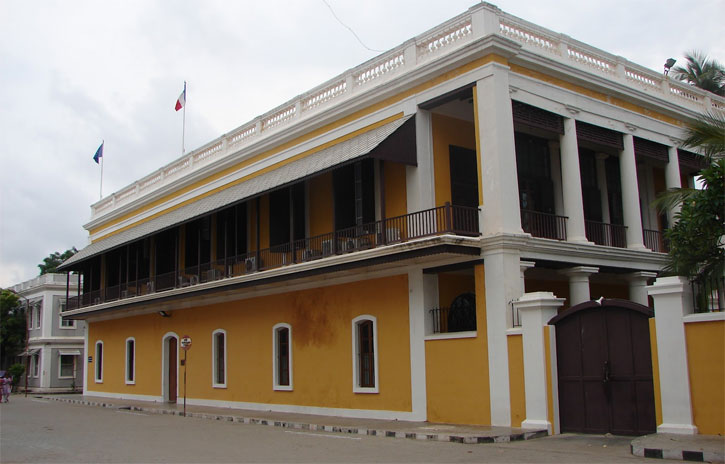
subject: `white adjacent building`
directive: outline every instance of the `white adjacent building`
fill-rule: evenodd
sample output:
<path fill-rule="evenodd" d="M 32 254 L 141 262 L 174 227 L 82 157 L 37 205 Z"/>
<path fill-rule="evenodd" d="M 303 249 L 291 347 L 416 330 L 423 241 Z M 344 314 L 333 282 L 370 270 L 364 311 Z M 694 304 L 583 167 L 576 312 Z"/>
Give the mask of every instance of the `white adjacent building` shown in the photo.
<path fill-rule="evenodd" d="M 54 274 L 45 274 L 14 286 L 10 289 L 20 296 L 21 304 L 27 305 L 28 313 L 28 350 L 22 354 L 31 357 L 23 362 L 28 369 L 27 379 L 31 391 L 42 392 L 58 392 L 82 389 L 82 383 L 85 323 L 81 321 L 65 319 L 61 316 L 66 307 L 66 286 L 73 292 L 78 288 L 76 275 Z M 25 377 L 18 384 L 25 385 Z"/>

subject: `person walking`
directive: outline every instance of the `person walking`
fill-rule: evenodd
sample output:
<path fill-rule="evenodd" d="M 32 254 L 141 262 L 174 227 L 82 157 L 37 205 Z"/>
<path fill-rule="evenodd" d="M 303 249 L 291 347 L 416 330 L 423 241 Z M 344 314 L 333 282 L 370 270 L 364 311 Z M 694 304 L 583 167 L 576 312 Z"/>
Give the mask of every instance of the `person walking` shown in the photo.
<path fill-rule="evenodd" d="M 9 373 L 5 371 L 0 378 L 1 401 L 8 404 L 12 387 L 12 378 Z"/>

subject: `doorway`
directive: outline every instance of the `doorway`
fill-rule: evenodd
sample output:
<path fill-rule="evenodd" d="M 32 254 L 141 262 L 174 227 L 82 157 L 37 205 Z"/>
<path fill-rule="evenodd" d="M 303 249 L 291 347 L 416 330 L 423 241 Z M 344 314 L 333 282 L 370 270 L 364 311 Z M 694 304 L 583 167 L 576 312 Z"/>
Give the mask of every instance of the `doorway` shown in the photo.
<path fill-rule="evenodd" d="M 174 334 L 167 334 L 163 340 L 163 367 L 162 388 L 164 401 L 170 403 L 176 403 L 178 395 L 178 337 Z"/>
<path fill-rule="evenodd" d="M 562 432 L 628 435 L 640 435 L 656 432 L 656 427 L 649 326 L 649 318 L 653 317 L 653 311 L 649 308 L 626 300 L 604 299 L 599 303 L 595 301 L 586 302 L 568 309 L 552 319 L 549 323 L 556 326 L 556 338 L 560 423 Z"/>

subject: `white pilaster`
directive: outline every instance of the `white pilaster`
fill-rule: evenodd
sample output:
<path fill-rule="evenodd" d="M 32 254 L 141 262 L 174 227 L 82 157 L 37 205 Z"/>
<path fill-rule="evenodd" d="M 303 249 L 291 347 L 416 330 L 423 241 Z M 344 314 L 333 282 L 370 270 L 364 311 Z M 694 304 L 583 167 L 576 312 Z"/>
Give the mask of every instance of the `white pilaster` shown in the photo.
<path fill-rule="evenodd" d="M 550 157 L 550 163 L 551 177 L 553 185 L 554 200 L 555 214 L 561 216 L 565 215 L 564 208 L 562 186 L 560 149 L 559 142 L 551 140 L 548 142 Z"/>
<path fill-rule="evenodd" d="M 626 232 L 627 248 L 644 251 L 648 250 L 644 245 L 641 217 L 640 202 L 634 146 L 633 136 L 630 134 L 623 134 L 623 141 L 624 147 L 619 157 L 620 161 L 620 168 L 624 224 L 627 227 Z"/>
<path fill-rule="evenodd" d="M 52 361 L 51 350 L 50 346 L 45 345 L 40 348 L 40 377 L 38 380 L 38 387 L 45 389 L 50 388 L 50 381 Z"/>
<path fill-rule="evenodd" d="M 574 306 L 581 303 L 591 300 L 590 293 L 589 276 L 599 272 L 599 267 L 581 266 L 577 266 L 562 270 L 561 269 L 560 273 L 569 277 L 569 294 L 570 306 Z"/>
<path fill-rule="evenodd" d="M 682 187 L 681 182 L 681 176 L 679 166 L 679 160 L 677 147 L 672 146 L 668 146 L 668 153 L 669 161 L 665 168 L 665 185 L 667 189 L 680 188 Z M 668 212 L 668 220 L 671 227 L 675 222 L 674 215 L 680 211 L 680 205 L 677 205 Z"/>
<path fill-rule="evenodd" d="M 526 293 L 514 304 L 519 312 L 522 324 L 524 373 L 526 408 L 526 418 L 522 423 L 522 428 L 533 429 L 547 428 L 551 433 L 553 426 L 548 419 L 548 412 L 546 370 L 546 354 L 544 335 L 544 328 L 550 319 L 556 315 L 558 310 L 564 303 L 564 299 L 555 297 L 553 293 L 547 292 Z"/>
<path fill-rule="evenodd" d="M 426 372 L 425 351 L 424 339 L 426 332 L 425 326 L 426 312 L 425 289 L 425 281 L 422 269 L 418 268 L 408 272 L 409 300 L 409 324 L 411 383 L 411 399 L 413 420 L 422 421 L 427 420 Z"/>
<path fill-rule="evenodd" d="M 579 158 L 576 130 L 576 121 L 571 118 L 564 118 L 564 134 L 560 135 L 561 167 L 564 212 L 567 217 L 567 241 L 581 243 L 588 243 L 585 227 Z"/>
<path fill-rule="evenodd" d="M 697 428 L 693 423 L 686 341 L 683 316 L 692 313 L 693 309 L 691 288 L 686 277 L 664 277 L 656 280 L 648 289 L 648 294 L 654 298 L 656 332 L 662 412 L 662 424 L 658 424 L 657 433 L 697 434 Z"/>
<path fill-rule="evenodd" d="M 510 403 L 508 357 L 508 348 L 506 332 L 512 325 L 511 302 L 520 296 L 520 256 L 517 250 L 498 249 L 484 252 L 485 273 L 486 321 L 488 349 L 491 414 L 491 425 L 498 426 L 510 426 Z"/>
<path fill-rule="evenodd" d="M 629 299 L 634 302 L 648 307 L 648 302 L 647 283 L 649 279 L 655 278 L 657 274 L 653 272 L 639 271 L 627 275 L 629 286 Z"/>
<path fill-rule="evenodd" d="M 432 123 L 431 113 L 419 108 L 415 116 L 417 166 L 406 166 L 406 181 L 407 209 L 408 213 L 420 211 L 435 207 L 435 195 L 434 188 L 435 184 L 433 160 Z"/>
<path fill-rule="evenodd" d="M 476 83 L 475 103 L 477 112 L 479 138 L 477 142 L 480 156 L 482 179 L 478 179 L 483 198 L 481 209 L 481 229 L 484 236 L 502 233 L 522 234 L 520 215 L 519 198 L 511 100 L 509 94 L 509 67 L 496 63 L 489 63 L 483 68 L 489 74 Z"/>

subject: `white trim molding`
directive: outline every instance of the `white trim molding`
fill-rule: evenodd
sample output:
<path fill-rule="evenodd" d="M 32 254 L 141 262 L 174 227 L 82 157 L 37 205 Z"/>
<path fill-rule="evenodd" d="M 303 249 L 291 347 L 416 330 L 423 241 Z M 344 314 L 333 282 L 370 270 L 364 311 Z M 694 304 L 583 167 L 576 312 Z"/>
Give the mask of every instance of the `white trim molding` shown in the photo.
<path fill-rule="evenodd" d="M 104 343 L 102 340 L 96 340 L 94 347 L 94 379 L 95 383 L 103 383 L 104 365 L 103 367 L 104 356 L 105 356 L 103 347 Z M 99 355 L 99 346 L 100 347 L 100 357 Z M 99 363 L 99 356 L 101 361 Z"/>
<path fill-rule="evenodd" d="M 378 337 L 377 320 L 375 316 L 369 315 L 362 315 L 352 319 L 352 337 L 353 393 L 379 393 L 379 388 L 380 382 L 379 378 L 378 361 L 379 356 L 378 349 Z M 373 387 L 361 387 L 359 357 L 359 334 L 358 327 L 360 323 L 368 320 L 372 323 L 373 341 Z"/>
<path fill-rule="evenodd" d="M 135 385 L 136 375 L 135 370 L 137 357 L 136 356 L 136 342 L 135 337 L 128 337 L 125 341 L 125 358 L 124 379 L 126 385 Z M 130 360 L 129 358 L 129 342 L 133 343 L 132 344 L 132 355 Z M 131 361 L 133 365 L 129 365 L 129 361 Z"/>
<path fill-rule="evenodd" d="M 273 326 L 273 364 L 273 390 L 278 391 L 293 391 L 293 385 L 292 334 L 292 328 L 290 324 L 286 323 L 278 323 Z M 279 333 L 281 329 L 287 329 L 288 338 L 287 345 L 288 382 L 286 386 L 279 383 Z"/>
<path fill-rule="evenodd" d="M 217 329 L 212 332 L 212 388 L 227 388 L 227 384 L 228 372 L 227 367 L 228 363 L 227 336 L 226 330 L 222 329 Z M 223 358 L 223 382 L 218 382 L 217 379 L 219 375 L 218 368 L 219 341 L 217 335 L 223 335 L 223 348 L 221 346 Z"/>

